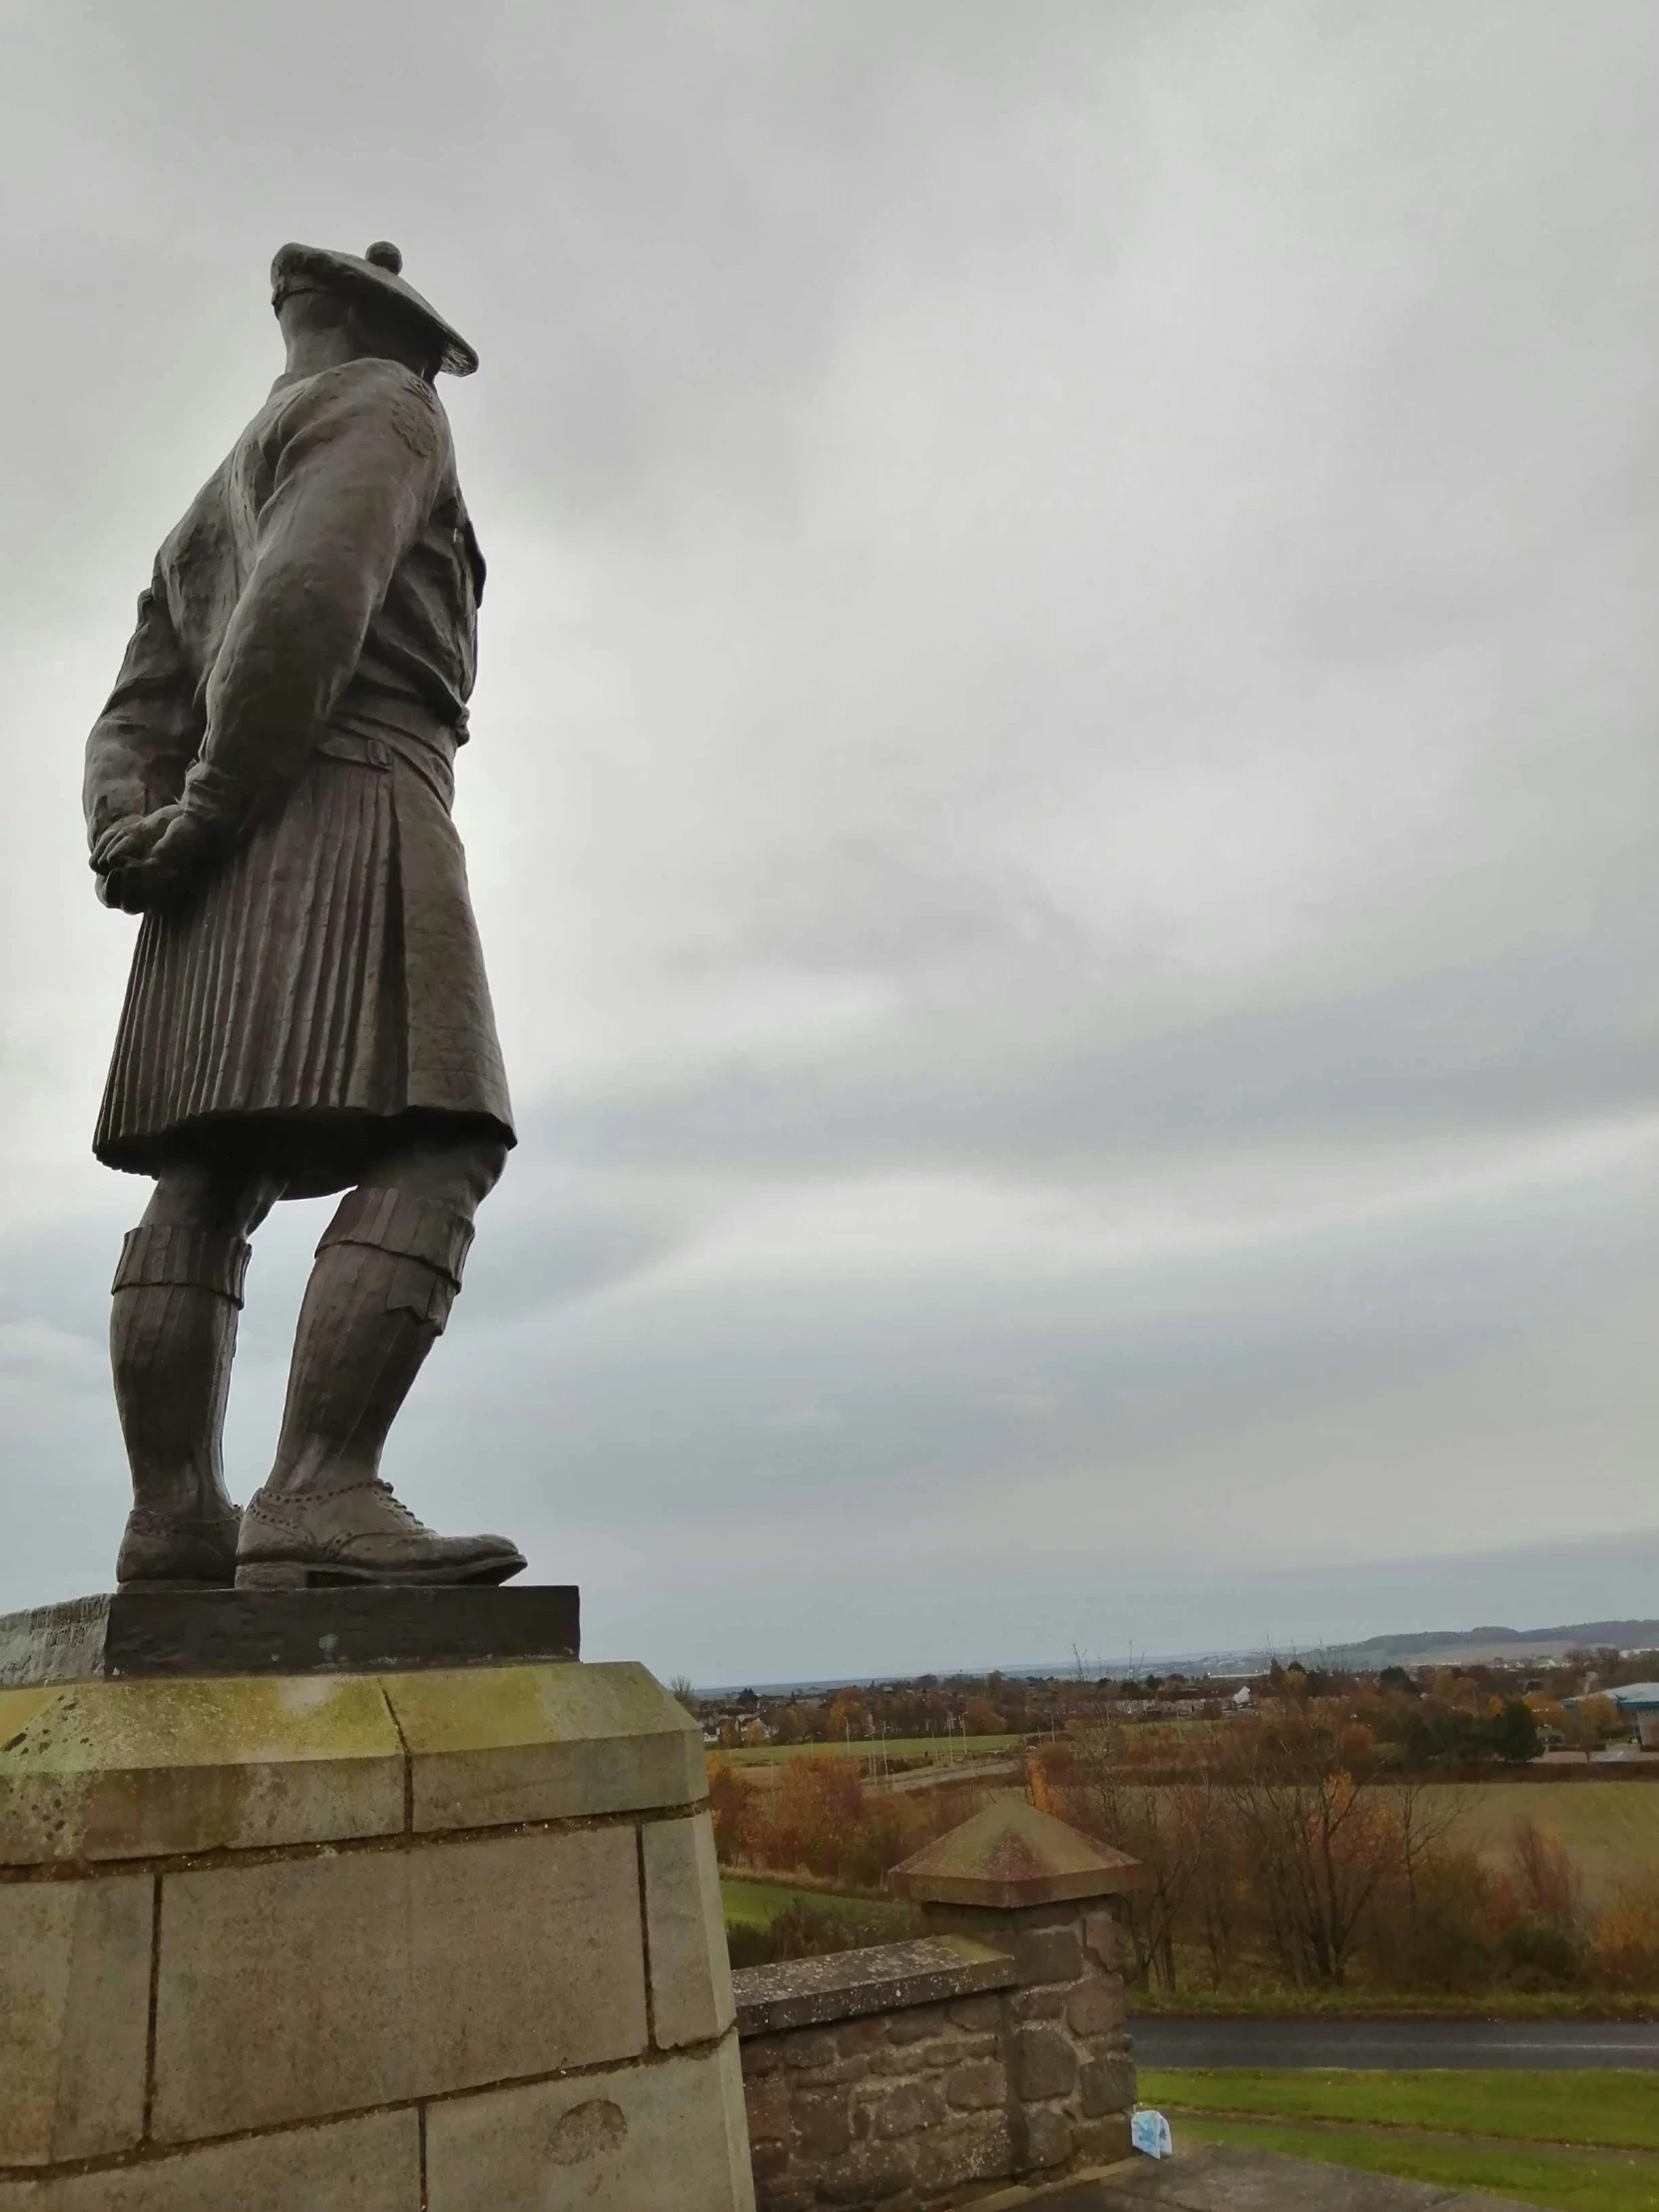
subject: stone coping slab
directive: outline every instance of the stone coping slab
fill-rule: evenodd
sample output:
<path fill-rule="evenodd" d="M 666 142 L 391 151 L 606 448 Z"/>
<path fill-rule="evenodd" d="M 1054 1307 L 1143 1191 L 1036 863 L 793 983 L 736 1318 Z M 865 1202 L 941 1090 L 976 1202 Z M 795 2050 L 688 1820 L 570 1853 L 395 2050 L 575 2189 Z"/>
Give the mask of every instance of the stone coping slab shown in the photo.
<path fill-rule="evenodd" d="M 1013 1961 L 1006 1954 L 964 1936 L 937 1936 L 864 1947 L 833 1954 L 741 1969 L 733 1975 L 740 2036 L 749 2037 L 933 2003 L 1013 1986 L 1018 1977 Z"/>
<path fill-rule="evenodd" d="M 89 1869 L 124 1861 L 310 1846 L 674 1810 L 700 1804 L 708 1795 L 704 1749 L 695 1722 L 640 1664 L 627 1661 L 469 1668 L 415 1673 L 102 1681 L 0 1690 L 0 1869 Z"/>
<path fill-rule="evenodd" d="M 579 1590 L 573 1586 L 443 1588 L 366 1586 L 296 1591 L 117 1591 L 0 1616 L 0 1689 L 94 1680 L 277 1674 L 395 1672 L 578 1659 L 580 1652 Z"/>

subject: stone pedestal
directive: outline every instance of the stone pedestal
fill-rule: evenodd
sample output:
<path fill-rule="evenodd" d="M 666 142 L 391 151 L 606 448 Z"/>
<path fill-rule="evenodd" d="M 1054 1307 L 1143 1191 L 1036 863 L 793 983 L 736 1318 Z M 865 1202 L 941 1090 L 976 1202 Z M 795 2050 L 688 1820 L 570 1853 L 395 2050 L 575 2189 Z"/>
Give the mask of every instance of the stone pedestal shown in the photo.
<path fill-rule="evenodd" d="M 700 1740 L 692 1721 L 640 1666 L 570 1662 L 396 1672 L 57 1682 L 0 1691 L 0 2212 L 747 2212 L 752 2205 L 739 2061 Z"/>

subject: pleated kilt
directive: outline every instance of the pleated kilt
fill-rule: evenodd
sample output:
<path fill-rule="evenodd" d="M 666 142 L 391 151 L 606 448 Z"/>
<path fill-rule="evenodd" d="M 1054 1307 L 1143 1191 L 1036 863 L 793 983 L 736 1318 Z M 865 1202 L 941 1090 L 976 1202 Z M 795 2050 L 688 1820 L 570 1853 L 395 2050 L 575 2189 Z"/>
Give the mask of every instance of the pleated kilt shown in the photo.
<path fill-rule="evenodd" d="M 406 1124 L 427 1134 L 428 1117 L 512 1144 L 512 1112 L 459 839 L 450 818 L 454 740 L 448 732 L 367 731 L 329 731 L 280 809 L 226 858 L 187 905 L 143 916 L 94 1146 L 101 1162 L 151 1176 L 188 1162 L 238 1157 L 285 1180 L 290 1197 L 345 1188 Z"/>

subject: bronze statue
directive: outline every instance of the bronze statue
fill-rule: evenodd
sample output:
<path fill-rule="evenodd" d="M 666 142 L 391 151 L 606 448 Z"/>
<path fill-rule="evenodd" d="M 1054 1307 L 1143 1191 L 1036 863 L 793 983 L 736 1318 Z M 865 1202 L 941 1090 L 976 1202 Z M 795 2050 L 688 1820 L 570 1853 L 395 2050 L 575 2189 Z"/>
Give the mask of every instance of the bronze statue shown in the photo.
<path fill-rule="evenodd" d="M 127 1235 L 114 1285 L 111 1361 L 136 1495 L 117 1561 L 123 1587 L 286 1587 L 341 1581 L 500 1582 L 525 1563 L 504 1537 L 439 1538 L 400 1503 L 377 1472 L 385 1435 L 457 1294 L 475 1217 L 516 1139 L 451 800 L 455 749 L 465 741 L 484 565 L 463 501 L 435 373 L 475 370 L 474 350 L 404 279 L 397 249 L 381 242 L 359 257 L 289 244 L 275 257 L 272 291 L 287 360 L 267 401 L 161 549 L 117 685 L 88 742 L 84 805 L 101 899 L 143 917 L 94 1148 L 106 1165 L 156 1179 L 142 1225 Z M 271 1476 L 241 1513 L 224 1487 L 221 1434 L 251 1236 L 276 1200 L 346 1192 L 317 1249 L 298 1325 L 280 1438 Z"/>

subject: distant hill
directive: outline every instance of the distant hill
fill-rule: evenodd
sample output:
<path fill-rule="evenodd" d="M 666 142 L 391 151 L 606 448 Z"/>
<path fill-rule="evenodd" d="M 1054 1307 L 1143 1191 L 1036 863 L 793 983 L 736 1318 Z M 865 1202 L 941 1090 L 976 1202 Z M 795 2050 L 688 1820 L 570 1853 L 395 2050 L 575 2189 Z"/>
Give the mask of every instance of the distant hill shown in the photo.
<path fill-rule="evenodd" d="M 1427 1664 L 1439 1659 L 1557 1657 L 1572 1649 L 1613 1648 L 1623 1650 L 1659 1648 L 1659 1619 L 1626 1620 L 1577 1623 L 1521 1630 L 1499 1625 L 1478 1626 L 1470 1629 L 1379 1635 L 1328 1649 L 1329 1658 L 1368 1668 L 1394 1663 Z"/>

